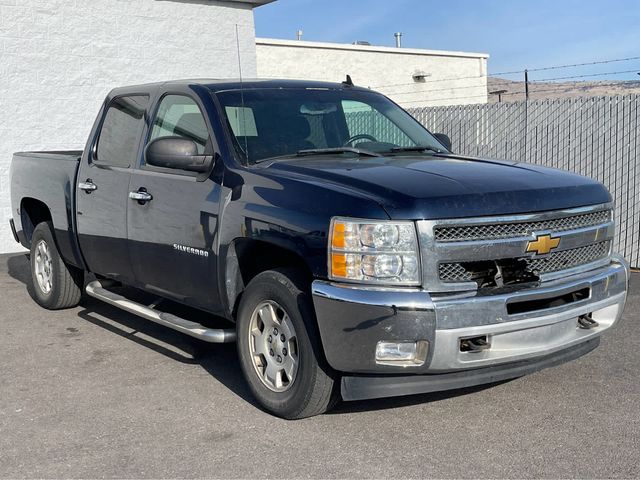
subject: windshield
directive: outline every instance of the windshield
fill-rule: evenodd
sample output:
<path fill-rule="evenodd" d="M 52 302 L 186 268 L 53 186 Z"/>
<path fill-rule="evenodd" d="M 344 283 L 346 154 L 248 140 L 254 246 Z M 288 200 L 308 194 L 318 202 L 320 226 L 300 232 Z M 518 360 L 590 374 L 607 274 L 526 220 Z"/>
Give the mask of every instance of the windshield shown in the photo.
<path fill-rule="evenodd" d="M 409 114 L 385 97 L 374 92 L 345 89 L 291 88 L 287 89 L 257 89 L 225 91 L 217 93 L 237 150 L 250 164 L 276 157 L 295 155 L 301 151 L 316 150 L 333 149 L 352 146 L 351 151 L 345 150 L 345 154 L 354 154 L 354 149 L 377 153 L 398 153 L 398 148 L 424 147 L 428 149 L 444 150 L 443 146 Z"/>

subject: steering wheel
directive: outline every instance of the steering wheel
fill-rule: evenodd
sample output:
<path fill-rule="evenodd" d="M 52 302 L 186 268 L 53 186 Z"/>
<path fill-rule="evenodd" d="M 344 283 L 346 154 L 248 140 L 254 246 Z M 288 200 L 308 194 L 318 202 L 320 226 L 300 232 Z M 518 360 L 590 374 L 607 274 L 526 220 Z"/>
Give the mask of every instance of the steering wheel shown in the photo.
<path fill-rule="evenodd" d="M 378 142 L 378 140 L 374 137 L 368 134 L 356 134 L 349 138 L 343 145 L 343 147 L 352 147 L 354 142 L 358 140 L 368 140 L 372 142 Z"/>

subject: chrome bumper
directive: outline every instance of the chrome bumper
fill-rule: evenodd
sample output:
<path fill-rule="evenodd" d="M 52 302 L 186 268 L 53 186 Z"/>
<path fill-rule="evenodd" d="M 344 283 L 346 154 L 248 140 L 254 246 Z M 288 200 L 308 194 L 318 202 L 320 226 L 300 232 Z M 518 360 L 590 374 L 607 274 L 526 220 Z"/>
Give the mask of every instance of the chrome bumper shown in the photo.
<path fill-rule="evenodd" d="M 377 289 L 319 281 L 313 282 L 313 298 L 326 357 L 330 365 L 336 370 L 354 373 L 431 374 L 480 368 L 537 358 L 574 347 L 598 337 L 620 319 L 625 305 L 629 273 L 628 264 L 617 256 L 608 266 L 578 275 L 547 282 L 536 288 L 522 289 L 496 295 L 482 295 L 476 292 L 468 295 L 432 295 L 420 289 Z M 376 364 L 374 356 L 377 341 L 413 341 L 424 340 L 429 341 L 429 352 L 425 364 L 418 366 L 393 366 Z M 555 298 L 579 290 L 589 293 L 584 299 L 556 307 L 526 309 L 526 305 L 535 305 L 535 301 Z M 469 352 L 461 351 L 460 339 L 485 335 L 491 346 L 488 350 Z M 579 316 L 590 314 L 599 324 L 591 329 L 580 329 L 577 323 Z M 526 301 L 524 309 L 510 315 L 509 306 Z"/>

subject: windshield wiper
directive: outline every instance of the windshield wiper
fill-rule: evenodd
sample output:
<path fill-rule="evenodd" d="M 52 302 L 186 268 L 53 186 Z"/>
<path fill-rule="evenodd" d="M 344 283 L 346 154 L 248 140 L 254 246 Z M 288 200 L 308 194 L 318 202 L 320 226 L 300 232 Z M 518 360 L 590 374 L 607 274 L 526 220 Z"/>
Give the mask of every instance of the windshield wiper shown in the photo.
<path fill-rule="evenodd" d="M 394 147 L 390 150 L 393 152 L 421 152 L 430 151 L 436 153 L 443 154 L 449 152 L 442 150 L 435 147 L 427 146 L 412 146 L 408 147 Z"/>
<path fill-rule="evenodd" d="M 377 153 L 367 150 L 351 147 L 337 147 L 335 148 L 327 148 L 311 149 L 301 150 L 296 153 L 297 156 L 318 155 L 324 154 L 341 153 L 353 153 L 364 156 L 373 157 L 378 157 L 382 156 Z"/>
<path fill-rule="evenodd" d="M 254 164 L 289 159 L 297 157 L 332 154 L 348 153 L 352 153 L 363 156 L 374 157 L 380 157 L 381 155 L 372 151 L 349 147 L 338 147 L 334 148 L 330 148 L 310 149 L 300 150 L 295 153 L 291 154 L 260 159 L 254 162 Z"/>

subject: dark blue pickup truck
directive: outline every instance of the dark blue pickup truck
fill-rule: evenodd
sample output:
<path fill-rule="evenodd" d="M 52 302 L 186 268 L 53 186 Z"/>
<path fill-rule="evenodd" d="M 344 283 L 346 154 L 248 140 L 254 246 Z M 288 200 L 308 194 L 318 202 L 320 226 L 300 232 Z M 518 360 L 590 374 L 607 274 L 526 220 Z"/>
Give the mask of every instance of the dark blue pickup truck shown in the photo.
<path fill-rule="evenodd" d="M 117 88 L 107 96 L 83 151 L 15 153 L 11 171 L 13 230 L 17 241 L 30 250 L 34 300 L 47 309 L 75 307 L 84 293 L 208 343 L 237 342 L 239 362 L 252 392 L 265 409 L 284 418 L 301 418 L 326 411 L 340 398 L 351 400 L 431 392 L 505 380 L 577 358 L 598 346 L 600 335 L 622 317 L 629 273 L 625 261 L 612 253 L 614 222 L 611 196 L 600 183 L 573 174 L 536 166 L 455 155 L 446 136 L 430 133 L 401 108 L 381 94 L 346 83 L 197 80 Z M 179 305 L 204 315 L 181 315 L 167 305 Z"/>

